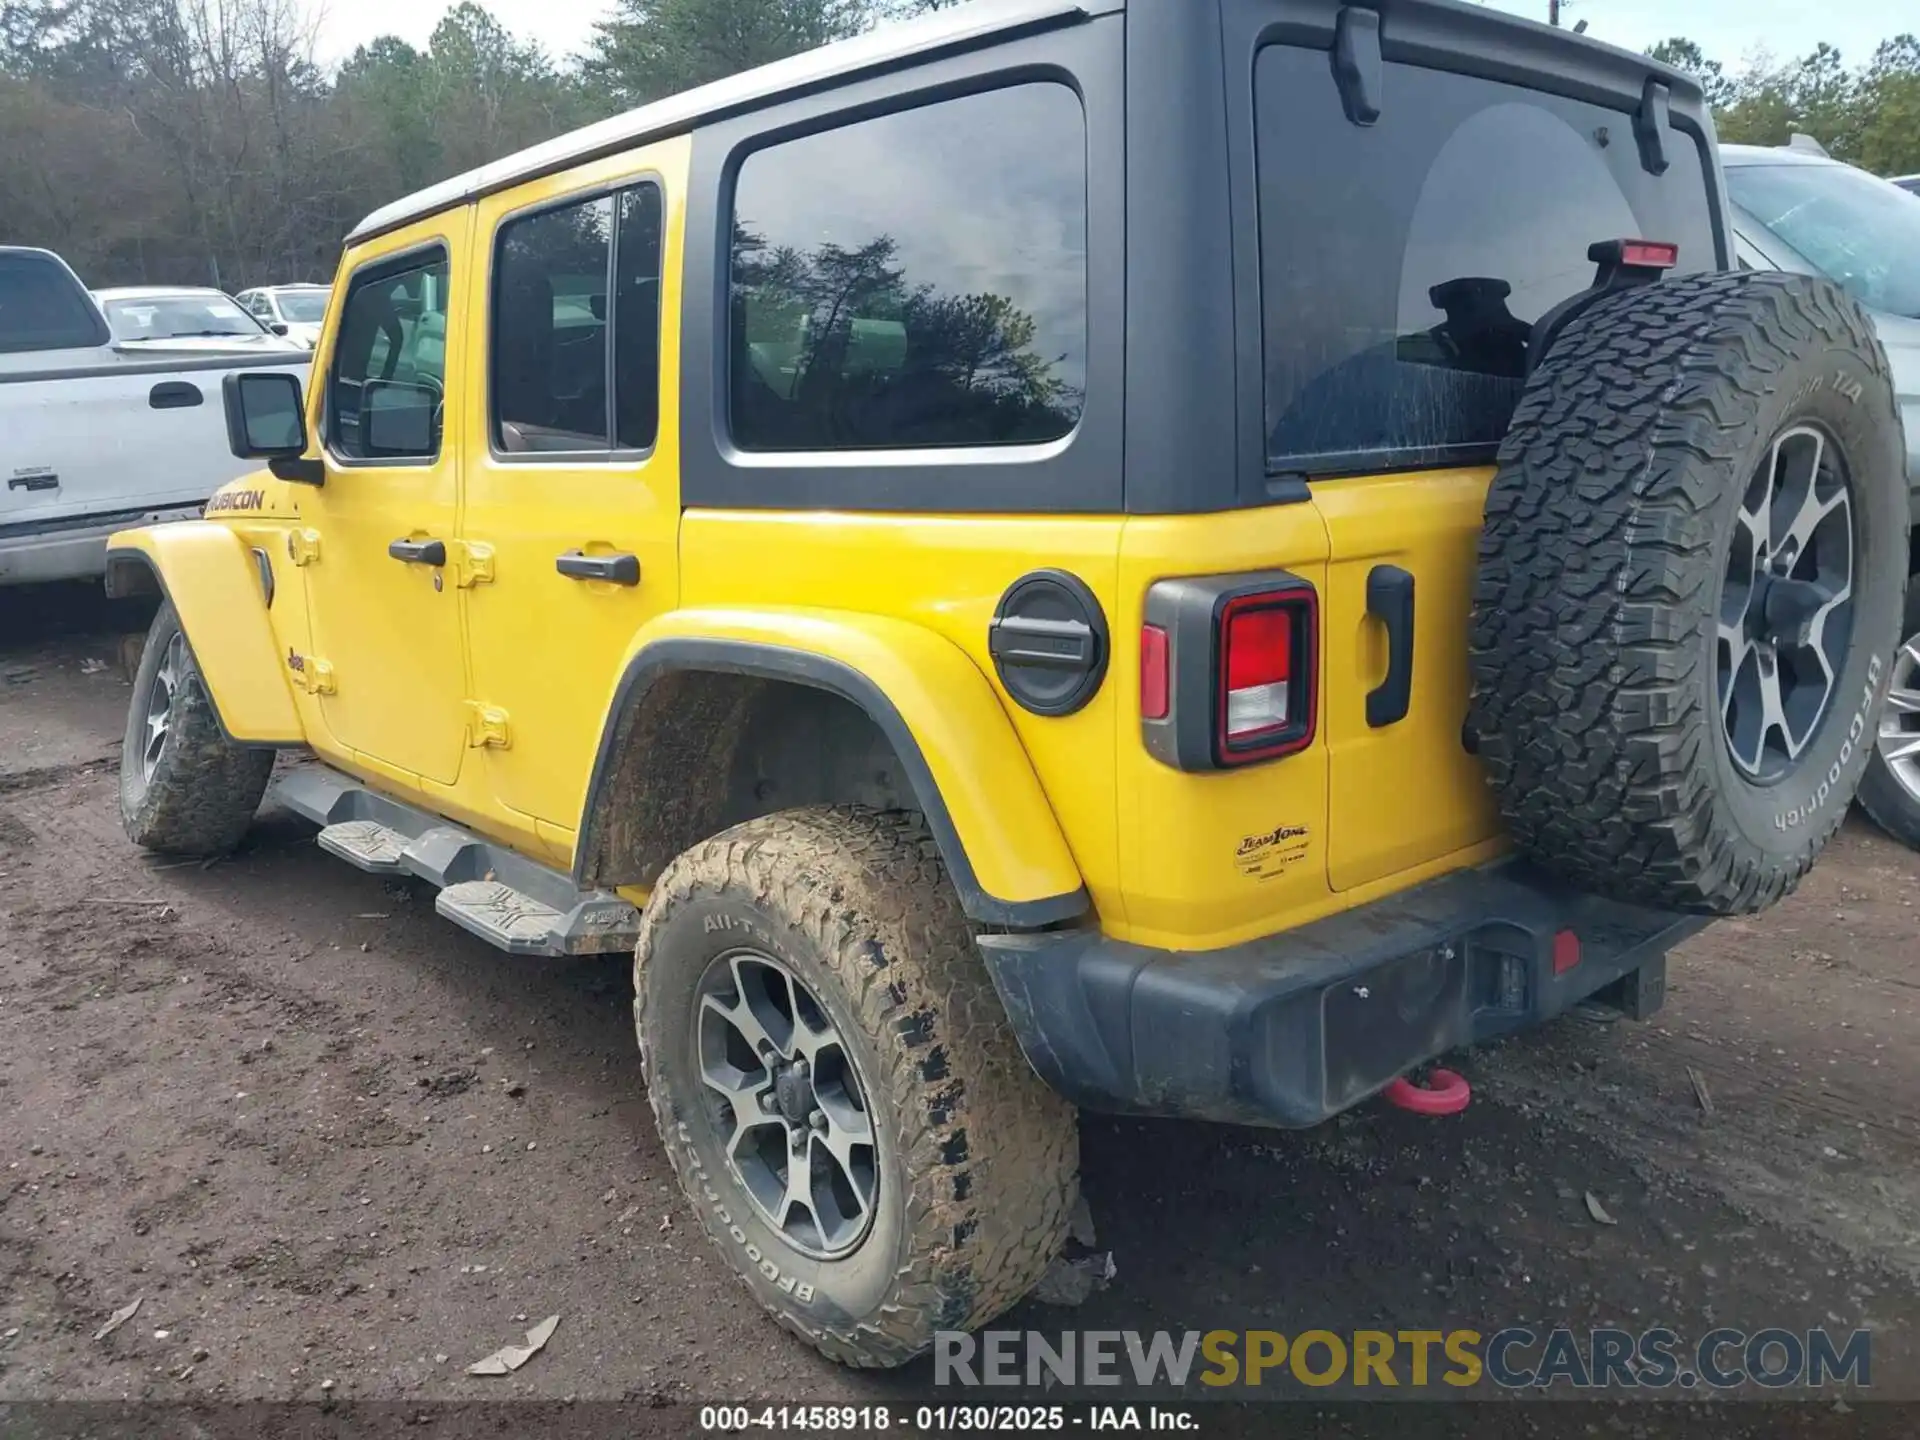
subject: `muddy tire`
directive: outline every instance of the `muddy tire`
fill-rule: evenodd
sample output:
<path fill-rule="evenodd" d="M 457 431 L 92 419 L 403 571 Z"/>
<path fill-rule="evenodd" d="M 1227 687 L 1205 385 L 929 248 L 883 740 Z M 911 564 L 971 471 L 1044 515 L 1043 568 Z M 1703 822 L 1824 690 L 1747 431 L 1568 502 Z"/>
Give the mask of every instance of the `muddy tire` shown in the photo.
<path fill-rule="evenodd" d="M 1858 799 L 1870 817 L 1893 838 L 1920 850 L 1920 577 L 1914 577 L 1909 586 L 1902 643 L 1892 660 L 1887 707 L 1881 717 L 1875 751 L 1859 790 Z"/>
<path fill-rule="evenodd" d="M 1676 278 L 1599 299 L 1564 330 L 1530 380 L 1503 446 L 1487 505 L 1473 615 L 1468 743 L 1481 757 L 1515 841 L 1540 864 L 1583 888 L 1651 906 L 1717 915 L 1758 911 L 1792 891 L 1842 821 L 1869 761 L 1906 581 L 1909 525 L 1902 439 L 1884 355 L 1863 312 L 1834 285 L 1800 276 L 1748 272 Z"/>
<path fill-rule="evenodd" d="M 161 605 L 149 630 L 135 674 L 120 768 L 120 809 L 127 835 L 138 845 L 155 852 L 194 857 L 229 853 L 245 834 L 263 795 L 274 760 L 273 751 L 239 745 L 224 735 L 171 602 Z"/>
<path fill-rule="evenodd" d="M 772 1316 L 834 1359 L 855 1366 L 898 1366 L 929 1346 L 936 1331 L 980 1326 L 1022 1297 L 1042 1276 L 1061 1244 L 1078 1184 L 1076 1113 L 1036 1077 L 1019 1052 L 933 842 L 918 818 L 850 807 L 791 811 L 745 823 L 678 857 L 662 874 L 646 906 L 635 962 L 635 1022 L 652 1110 L 676 1172 L 707 1236 Z"/>

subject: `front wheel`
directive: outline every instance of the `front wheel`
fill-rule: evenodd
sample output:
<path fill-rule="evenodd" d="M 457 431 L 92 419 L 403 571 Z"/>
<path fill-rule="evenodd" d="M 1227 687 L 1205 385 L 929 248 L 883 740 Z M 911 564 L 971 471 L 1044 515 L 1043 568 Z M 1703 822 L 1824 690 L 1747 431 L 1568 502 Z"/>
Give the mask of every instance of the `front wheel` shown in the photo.
<path fill-rule="evenodd" d="M 219 855 L 234 849 L 246 831 L 264 793 L 273 763 L 273 751 L 236 744 L 223 733 L 173 605 L 163 603 L 151 625 L 135 676 L 120 769 L 120 808 L 127 835 L 139 846 L 157 852 L 194 857 Z"/>
<path fill-rule="evenodd" d="M 660 877 L 646 908 L 635 961 L 635 1019 L 650 1102 L 673 1165 L 706 1233 L 773 1317 L 836 1360 L 859 1366 L 897 1366 L 931 1345 L 935 1332 L 971 1328 L 995 1317 L 1035 1285 L 1060 1247 L 1078 1186 L 1075 1112 L 1035 1076 L 1018 1049 L 933 843 L 918 818 L 845 807 L 784 812 L 742 824 L 676 859 Z"/>

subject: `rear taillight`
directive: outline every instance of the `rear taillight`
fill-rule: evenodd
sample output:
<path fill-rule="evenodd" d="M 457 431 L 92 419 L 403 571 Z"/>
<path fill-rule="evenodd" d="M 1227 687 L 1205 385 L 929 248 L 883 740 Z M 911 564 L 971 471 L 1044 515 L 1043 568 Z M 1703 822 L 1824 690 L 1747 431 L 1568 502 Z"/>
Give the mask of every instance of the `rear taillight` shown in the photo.
<path fill-rule="evenodd" d="M 1312 738 L 1311 664 L 1316 610 L 1312 589 L 1292 587 L 1282 590 L 1236 595 L 1221 606 L 1216 627 L 1217 672 L 1220 678 L 1215 719 L 1218 761 L 1226 766 L 1273 758 L 1302 749 Z"/>
<path fill-rule="evenodd" d="M 1258 596 L 1230 602 L 1223 617 L 1221 643 L 1226 683 L 1224 714 L 1224 738 L 1231 743 L 1243 743 L 1285 728 L 1290 714 L 1289 687 L 1292 671 L 1294 617 L 1290 609 L 1261 604 Z"/>
<path fill-rule="evenodd" d="M 1317 597 L 1312 585 L 1289 572 L 1273 572 L 1163 580 L 1149 588 L 1140 638 L 1140 710 L 1143 739 L 1149 752 L 1170 765 L 1186 771 L 1214 770 L 1278 758 L 1306 748 L 1314 738 L 1316 705 Z"/>

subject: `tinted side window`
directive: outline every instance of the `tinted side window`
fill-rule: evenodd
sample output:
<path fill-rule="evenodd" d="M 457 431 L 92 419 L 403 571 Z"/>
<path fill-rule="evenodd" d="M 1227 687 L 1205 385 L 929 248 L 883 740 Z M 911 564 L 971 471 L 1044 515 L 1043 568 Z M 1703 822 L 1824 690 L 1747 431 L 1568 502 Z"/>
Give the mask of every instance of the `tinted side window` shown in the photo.
<path fill-rule="evenodd" d="M 438 455 L 444 390 L 449 268 L 444 254 L 397 266 L 378 266 L 354 278 L 341 316 L 328 389 L 328 441 L 335 452 L 348 459 L 425 459 Z"/>
<path fill-rule="evenodd" d="M 659 413 L 661 279 L 662 269 L 662 195 L 657 186 L 647 185 L 624 193 L 618 198 L 614 324 L 616 445 L 623 450 L 651 449 L 657 437 Z"/>
<path fill-rule="evenodd" d="M 501 228 L 497 247 L 492 348 L 496 444 L 505 452 L 606 450 L 609 443 L 607 371 L 608 277 L 612 245 L 612 199 L 602 197 L 509 222 Z"/>
<path fill-rule="evenodd" d="M 1078 96 L 1063 84 L 1033 83 L 932 104 L 775 145 L 750 155 L 740 169 L 734 200 L 730 303 L 731 433 L 743 449 L 769 451 L 985 446 L 1055 441 L 1072 431 L 1083 408 L 1087 351 L 1087 174 L 1085 121 Z"/>
<path fill-rule="evenodd" d="M 109 342 L 106 328 L 72 278 L 59 265 L 33 254 L 0 255 L 0 354 L 96 346 Z"/>
<path fill-rule="evenodd" d="M 494 444 L 504 454 L 593 453 L 652 447 L 658 422 L 661 202 L 658 187 L 646 184 L 613 196 L 601 196 L 505 223 L 497 238 L 492 340 Z"/>
<path fill-rule="evenodd" d="M 1531 322 L 1593 280 L 1592 242 L 1635 237 L 1678 242 L 1682 273 L 1716 264 L 1709 195 L 1697 145 L 1676 129 L 1664 176 L 1643 170 L 1628 114 L 1502 83 L 1404 64 L 1388 64 L 1381 120 L 1366 129 L 1345 122 L 1326 53 L 1276 45 L 1262 50 L 1255 68 L 1269 467 L 1324 472 L 1485 459 L 1504 434 L 1523 384 Z"/>

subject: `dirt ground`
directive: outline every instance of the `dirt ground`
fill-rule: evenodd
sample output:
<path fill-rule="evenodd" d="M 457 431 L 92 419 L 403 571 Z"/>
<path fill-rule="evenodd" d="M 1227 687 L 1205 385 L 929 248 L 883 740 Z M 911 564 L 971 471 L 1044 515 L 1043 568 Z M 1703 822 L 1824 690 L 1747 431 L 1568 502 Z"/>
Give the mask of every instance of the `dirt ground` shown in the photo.
<path fill-rule="evenodd" d="M 662 1157 L 639 1083 L 623 961 L 539 962 L 507 958 L 433 916 L 431 891 L 366 876 L 317 851 L 310 826 L 267 810 L 241 854 L 212 866 L 152 863 L 122 838 L 114 798 L 125 704 L 118 640 L 144 618 L 77 590 L 0 593 L 0 1399 L 550 1398 L 853 1400 L 927 1395 L 929 1367 L 881 1377 L 839 1371 L 773 1328 L 699 1238 Z M 1033 1329 L 1406 1328 L 1665 1324 L 1693 1338 L 1717 1326 L 1872 1328 L 1874 1391 L 1920 1399 L 1920 860 L 1855 819 L 1799 894 L 1765 918 L 1715 926 L 1672 959 L 1668 1008 L 1650 1024 L 1566 1022 L 1458 1060 L 1477 1097 L 1463 1117 L 1426 1121 L 1375 1104 L 1303 1135 L 1086 1117 L 1083 1182 L 1115 1280 L 1076 1311 L 1026 1304 L 1006 1323 Z M 555 1312 L 562 1322 L 546 1351 L 509 1378 L 469 1379 L 464 1367 Z M 140 1312 L 104 1341 L 95 1330 L 137 1296 Z"/>

